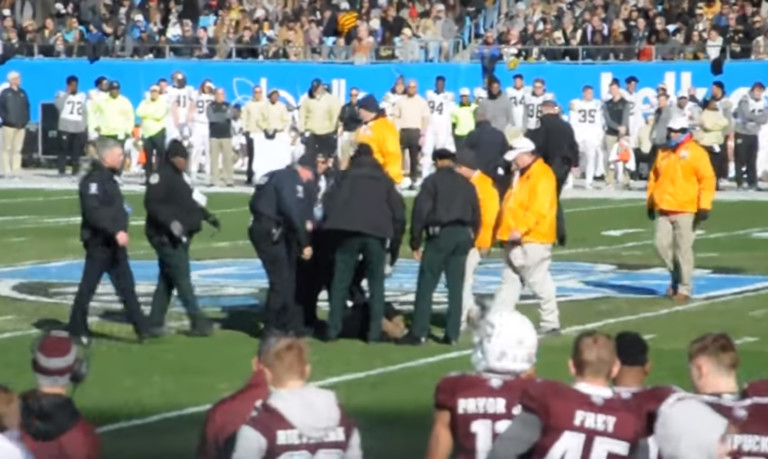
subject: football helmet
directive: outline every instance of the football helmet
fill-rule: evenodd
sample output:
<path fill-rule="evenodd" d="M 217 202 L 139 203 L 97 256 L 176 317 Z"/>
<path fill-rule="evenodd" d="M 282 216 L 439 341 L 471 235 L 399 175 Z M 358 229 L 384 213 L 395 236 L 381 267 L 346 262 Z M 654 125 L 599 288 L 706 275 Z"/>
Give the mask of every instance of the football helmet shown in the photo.
<path fill-rule="evenodd" d="M 182 72 L 178 71 L 177 71 L 172 75 L 172 79 L 174 87 L 179 88 L 183 88 L 186 86 L 187 82 L 186 77 Z"/>
<path fill-rule="evenodd" d="M 534 325 L 527 317 L 516 311 L 505 309 L 499 309 L 488 312 L 478 325 L 474 338 L 474 350 L 472 356 L 472 362 L 476 371 L 500 374 L 519 374 L 528 371 L 535 365 L 538 342 L 538 336 Z"/>

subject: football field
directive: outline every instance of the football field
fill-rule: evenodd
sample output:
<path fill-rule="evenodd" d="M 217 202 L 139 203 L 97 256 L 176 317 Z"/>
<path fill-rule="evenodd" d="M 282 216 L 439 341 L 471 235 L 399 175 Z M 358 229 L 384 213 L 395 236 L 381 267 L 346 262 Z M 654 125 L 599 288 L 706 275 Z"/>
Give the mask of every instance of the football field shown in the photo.
<path fill-rule="evenodd" d="M 685 350 L 691 338 L 708 331 L 730 332 L 740 347 L 742 381 L 768 376 L 768 250 L 768 200 L 719 200 L 696 241 L 695 299 L 680 307 L 661 297 L 668 284 L 667 274 L 660 269 L 653 245 L 653 223 L 647 219 L 642 198 L 625 199 L 569 199 L 564 201 L 569 232 L 568 246 L 555 250 L 553 271 L 558 288 L 564 336 L 541 340 L 537 368 L 539 376 L 567 380 L 567 361 L 574 332 L 595 328 L 611 333 L 629 329 L 642 333 L 651 343 L 652 383 L 673 383 L 688 388 Z M 184 337 L 185 319 L 177 308 L 169 318 L 181 333 L 140 345 L 135 344 L 131 328 L 123 323 L 110 284 L 100 287 L 91 309 L 92 329 L 99 334 L 92 347 L 90 377 L 74 394 L 77 405 L 101 430 L 105 459 L 192 458 L 207 405 L 243 385 L 250 375 L 250 361 L 257 348 L 255 312 L 267 281 L 245 233 L 249 220 L 247 193 L 210 193 L 209 208 L 221 219 L 223 230 L 217 234 L 208 226 L 192 242 L 193 278 L 200 301 L 223 327 L 210 339 Z M 83 251 L 79 241 L 79 211 L 75 190 L 0 190 L 0 381 L 20 392 L 34 386 L 29 349 L 39 329 L 65 320 L 81 274 Z M 432 418 L 432 397 L 435 384 L 447 372 L 469 370 L 470 336 L 466 336 L 455 348 L 432 343 L 419 347 L 399 347 L 389 344 L 371 346 L 351 340 L 327 344 L 311 340 L 313 382 L 336 391 L 343 405 L 359 424 L 366 458 L 423 458 Z M 142 192 L 126 192 L 132 210 L 130 254 L 142 304 L 148 307 L 156 275 L 155 257 L 144 236 Z M 387 298 L 406 311 L 412 306 L 417 267 L 405 249 L 387 285 Z M 477 275 L 476 294 L 491 295 L 500 279 L 501 263 L 496 258 L 483 263 Z M 520 310 L 537 321 L 536 307 L 527 296 Z M 445 306 L 444 290 L 435 296 L 436 310 Z M 439 326 L 443 318 L 436 312 L 433 322 Z"/>

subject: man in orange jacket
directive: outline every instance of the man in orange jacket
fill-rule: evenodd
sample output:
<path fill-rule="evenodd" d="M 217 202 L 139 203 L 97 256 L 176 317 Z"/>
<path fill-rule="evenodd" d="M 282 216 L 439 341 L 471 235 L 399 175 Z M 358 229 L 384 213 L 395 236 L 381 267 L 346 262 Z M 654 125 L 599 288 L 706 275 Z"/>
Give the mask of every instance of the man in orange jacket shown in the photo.
<path fill-rule="evenodd" d="M 374 158 L 381 164 L 385 171 L 398 186 L 402 181 L 403 177 L 402 164 L 402 153 L 398 131 L 394 124 L 379 107 L 379 105 L 374 96 L 367 95 L 358 102 L 359 115 L 364 124 L 359 127 L 355 137 L 358 144 L 364 143 L 369 145 L 372 149 Z"/>
<path fill-rule="evenodd" d="M 647 207 L 648 217 L 652 220 L 657 220 L 656 226 L 655 243 L 657 251 L 671 275 L 671 282 L 666 294 L 679 303 L 684 303 L 690 299 L 692 292 L 692 277 L 694 266 L 693 246 L 696 227 L 708 218 L 715 192 L 716 180 L 707 151 L 693 140 L 688 128 L 688 121 L 684 118 L 673 118 L 668 125 L 668 145 L 659 152 L 648 179 L 647 192 Z"/>
<path fill-rule="evenodd" d="M 550 270 L 552 258 L 552 247 L 556 240 L 556 229 L 558 194 L 556 178 L 551 168 L 535 153 L 535 144 L 526 137 L 519 137 L 513 141 L 504 157 L 520 175 L 517 181 L 506 193 L 502 203 L 496 238 L 504 245 L 506 266 L 502 276 L 502 282 L 495 295 L 492 308 L 514 308 L 519 300 L 523 284 L 527 286 L 540 300 L 539 334 L 556 334 L 560 332 L 559 312 L 556 299 L 556 289 Z"/>
<path fill-rule="evenodd" d="M 474 246 L 467 255 L 463 290 L 462 313 L 462 327 L 466 326 L 468 317 L 477 317 L 479 313 L 473 294 L 474 273 L 483 257 L 487 256 L 493 243 L 493 234 L 500 206 L 499 194 L 492 179 L 478 169 L 475 152 L 469 149 L 460 148 L 456 156 L 458 173 L 468 179 L 474 186 L 478 196 L 480 212 L 480 227 L 478 232 L 475 236 Z"/>

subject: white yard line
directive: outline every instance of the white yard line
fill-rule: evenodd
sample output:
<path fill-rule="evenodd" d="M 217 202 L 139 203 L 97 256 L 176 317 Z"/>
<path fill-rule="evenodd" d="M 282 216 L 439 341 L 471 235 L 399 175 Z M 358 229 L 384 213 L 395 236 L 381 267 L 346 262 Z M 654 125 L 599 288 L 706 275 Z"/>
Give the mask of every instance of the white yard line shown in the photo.
<path fill-rule="evenodd" d="M 655 334 L 649 334 L 641 336 L 647 341 L 649 341 L 653 339 L 658 335 Z"/>
<path fill-rule="evenodd" d="M 761 317 L 765 315 L 768 313 L 768 309 L 760 309 L 758 310 L 752 311 L 748 313 L 748 316 L 753 317 Z"/>
<path fill-rule="evenodd" d="M 734 340 L 734 344 L 738 345 L 750 343 L 759 341 L 759 338 L 753 337 L 744 337 Z"/>
<path fill-rule="evenodd" d="M 16 316 L 12 315 L 8 315 L 6 316 L 0 316 L 0 321 L 10 320 L 14 318 Z"/>
<path fill-rule="evenodd" d="M 17 337 L 37 334 L 43 331 L 40 329 L 35 328 L 33 329 L 29 329 L 0 333 L 0 340 L 4 339 L 8 339 Z M 188 324 L 188 321 L 180 321 L 170 322 L 166 325 L 172 328 Z M 97 322 L 107 322 L 97 317 L 93 317 L 88 319 L 89 325 Z"/>
<path fill-rule="evenodd" d="M 613 209 L 617 208 L 636 207 L 642 206 L 642 203 L 634 202 L 632 203 L 618 204 L 614 204 L 598 206 L 578 207 L 570 209 L 564 209 L 564 213 L 573 213 L 589 211 Z"/>
<path fill-rule="evenodd" d="M 661 309 L 638 314 L 623 316 L 564 328 L 562 333 L 573 333 L 619 323 L 629 322 L 666 315 L 672 313 L 686 311 L 719 302 L 749 297 L 766 293 L 763 289 L 761 290 L 692 302 L 686 305 Z M 328 386 L 350 381 L 358 380 L 395 372 L 405 369 L 421 367 L 439 362 L 469 355 L 473 350 L 461 350 L 388 366 L 366 371 L 349 373 L 321 380 L 312 384 L 316 386 Z M 121 422 L 103 426 L 97 429 L 98 433 L 103 433 L 135 427 L 206 411 L 213 405 L 207 404 Z"/>

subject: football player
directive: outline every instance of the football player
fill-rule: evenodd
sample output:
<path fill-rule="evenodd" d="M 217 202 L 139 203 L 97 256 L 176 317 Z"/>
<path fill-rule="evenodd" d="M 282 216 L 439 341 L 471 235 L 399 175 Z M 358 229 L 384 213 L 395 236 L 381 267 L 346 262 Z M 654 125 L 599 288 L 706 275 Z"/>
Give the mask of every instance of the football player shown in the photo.
<path fill-rule="evenodd" d="M 620 367 L 613 340 L 610 336 L 594 331 L 582 332 L 575 340 L 569 368 L 576 381 L 573 386 L 551 381 L 538 380 L 530 384 L 523 392 L 521 398 L 522 410 L 504 433 L 500 435 L 488 458 L 501 458 L 518 457 L 529 454 L 531 459 L 554 458 L 636 457 L 632 454 L 646 431 L 645 419 L 639 415 L 636 404 L 616 394 L 610 386 Z"/>
<path fill-rule="evenodd" d="M 472 360 L 476 372 L 447 375 L 438 383 L 435 393 L 435 417 L 427 455 L 427 459 L 447 459 L 454 450 L 456 459 L 485 459 L 492 446 L 494 438 L 505 430 L 519 410 L 518 401 L 523 388 L 531 381 L 534 374 L 538 339 L 534 326 L 529 319 L 518 312 L 510 310 L 494 310 L 479 323 L 475 335 L 475 347 Z"/>
<path fill-rule="evenodd" d="M 546 92 L 546 88 L 545 81 L 541 78 L 536 78 L 530 91 L 526 91 L 524 96 L 525 110 L 524 109 L 522 128 L 524 130 L 532 130 L 537 128 L 539 124 L 539 120 L 541 116 L 541 104 L 545 101 L 554 100 L 554 94 Z"/>
<path fill-rule="evenodd" d="M 506 93 L 511 102 L 513 112 L 512 113 L 513 126 L 522 129 L 525 109 L 525 93 L 531 89 L 524 86 L 524 78 L 522 74 L 517 74 L 513 76 L 513 86 L 506 89 Z"/>
<path fill-rule="evenodd" d="M 629 117 L 628 129 L 633 149 L 637 147 L 637 138 L 641 129 L 645 124 L 644 112 L 649 109 L 642 104 L 642 97 L 637 91 L 637 87 L 639 80 L 634 76 L 629 76 L 625 81 L 626 89 L 621 91 L 623 98 L 629 102 L 629 108 L 630 112 Z"/>
<path fill-rule="evenodd" d="M 439 76 L 436 78 L 435 89 L 427 91 L 426 96 L 427 103 L 430 111 L 430 120 L 425 134 L 422 158 L 422 180 L 434 169 L 431 158 L 433 150 L 440 149 L 447 149 L 455 152 L 456 149 L 452 133 L 451 113 L 455 104 L 455 97 L 453 93 L 445 91 L 445 77 Z"/>
<path fill-rule="evenodd" d="M 208 105 L 214 100 L 214 86 L 210 79 L 206 79 L 202 83 L 197 91 L 193 94 L 194 109 L 193 121 L 190 140 L 192 148 L 192 152 L 189 163 L 188 171 L 192 180 L 194 181 L 198 173 L 203 172 L 207 177 L 209 174 L 210 165 L 208 164 L 210 139 L 209 132 L 209 124 L 207 114 Z"/>
<path fill-rule="evenodd" d="M 195 111 L 194 99 L 195 91 L 193 87 L 187 85 L 186 76 L 181 72 L 175 72 L 172 76 L 172 85 L 168 90 L 167 95 L 170 106 L 169 126 L 167 130 L 166 142 L 177 138 L 183 142 L 188 142 L 191 134 L 189 125 L 192 121 Z"/>
<path fill-rule="evenodd" d="M 598 165 L 602 159 L 602 146 L 604 131 L 603 126 L 602 103 L 594 97 L 594 90 L 592 86 L 587 85 L 583 87 L 582 98 L 573 101 L 570 106 L 569 119 L 575 133 L 581 156 L 580 164 L 584 165 L 585 188 L 590 190 L 597 170 Z"/>

